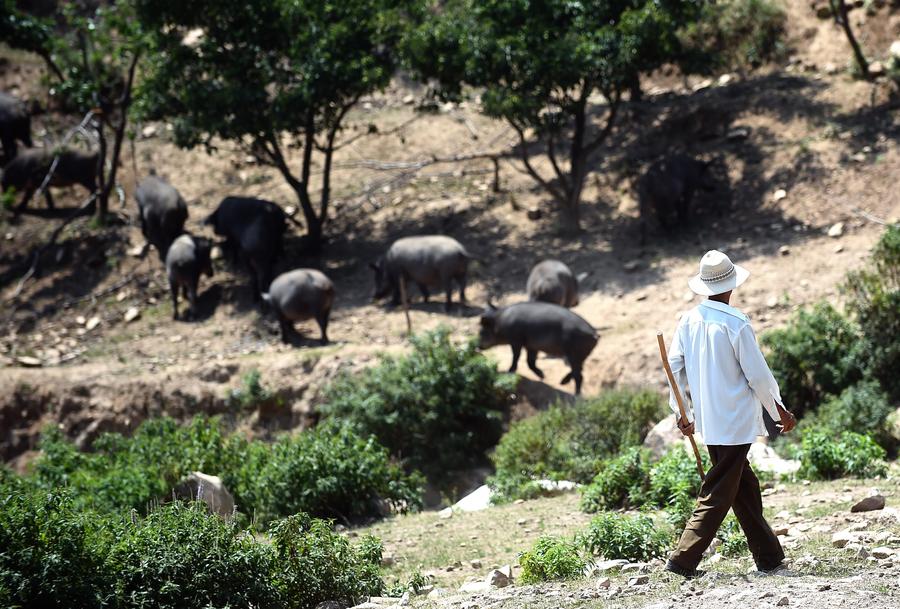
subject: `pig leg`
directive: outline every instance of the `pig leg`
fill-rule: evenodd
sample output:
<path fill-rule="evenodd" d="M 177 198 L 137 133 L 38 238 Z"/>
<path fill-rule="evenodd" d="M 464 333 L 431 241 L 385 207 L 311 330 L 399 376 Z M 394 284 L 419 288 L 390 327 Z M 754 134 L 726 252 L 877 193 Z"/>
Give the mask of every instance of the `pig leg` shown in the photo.
<path fill-rule="evenodd" d="M 49 186 L 44 190 L 44 195 L 47 205 L 48 209 L 55 210 L 55 205 L 51 194 Z"/>
<path fill-rule="evenodd" d="M 427 286 L 417 282 L 417 286 L 422 296 L 424 302 L 428 303 L 430 295 Z"/>
<path fill-rule="evenodd" d="M 328 344 L 329 340 L 327 336 L 327 328 L 330 314 L 330 310 L 326 310 L 316 315 L 316 320 L 320 328 L 321 332 L 321 337 L 320 341 L 322 345 Z"/>
<path fill-rule="evenodd" d="M 282 342 L 289 345 L 291 337 L 295 335 L 296 331 L 293 326 L 292 322 L 288 320 L 279 310 L 278 314 L 279 326 L 280 324 Z"/>
<path fill-rule="evenodd" d="M 527 365 L 539 378 L 544 379 L 544 373 L 537 367 L 536 362 L 538 351 L 530 349 L 526 349 L 527 359 Z"/>
<path fill-rule="evenodd" d="M 445 307 L 445 311 L 448 312 L 451 310 L 452 300 L 452 292 L 453 290 L 452 279 L 448 277 L 444 282 L 446 297 Z"/>
<path fill-rule="evenodd" d="M 187 294 L 187 298 L 190 304 L 189 313 L 189 319 L 196 319 L 197 311 L 197 296 L 199 276 L 195 276 L 186 287 Z"/>
<path fill-rule="evenodd" d="M 30 186 L 25 189 L 23 199 L 15 209 L 15 214 L 18 215 L 25 208 L 36 190 Z"/>
<path fill-rule="evenodd" d="M 466 298 L 465 294 L 466 284 L 467 279 L 465 270 L 457 278 L 459 286 L 459 300 L 462 305 L 466 305 Z"/>
<path fill-rule="evenodd" d="M 522 346 L 518 344 L 511 344 L 512 352 L 513 356 L 511 365 L 509 371 L 511 373 L 516 371 L 521 351 Z"/>
<path fill-rule="evenodd" d="M 173 308 L 173 320 L 178 320 L 178 294 L 179 286 L 177 282 L 174 278 L 170 277 L 169 281 L 170 287 L 170 291 L 172 300 Z"/>

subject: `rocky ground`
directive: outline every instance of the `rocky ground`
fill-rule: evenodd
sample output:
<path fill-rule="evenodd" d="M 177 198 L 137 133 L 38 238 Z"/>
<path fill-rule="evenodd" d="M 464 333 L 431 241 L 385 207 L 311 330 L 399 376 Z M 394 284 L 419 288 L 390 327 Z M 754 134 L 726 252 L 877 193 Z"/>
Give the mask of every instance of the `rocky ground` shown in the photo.
<path fill-rule="evenodd" d="M 694 607 L 713 609 L 753 607 L 854 608 L 863 606 L 884 609 L 900 606 L 900 484 L 895 466 L 886 480 L 774 483 L 765 492 L 766 514 L 785 547 L 790 570 L 781 576 L 759 576 L 749 555 L 728 557 L 712 552 L 701 565 L 708 575 L 690 582 L 665 572 L 659 559 L 646 564 L 599 560 L 583 579 L 529 586 L 517 585 L 517 556 L 543 534 L 570 536 L 588 522 L 589 516 L 578 511 L 576 494 L 506 505 L 475 512 L 455 512 L 449 517 L 431 513 L 396 518 L 350 534 L 373 533 L 385 540 L 388 573 L 402 582 L 418 571 L 430 581 L 421 595 L 407 599 L 412 607 L 468 609 L 579 607 L 625 607 L 663 609 Z M 397 599 L 376 599 L 369 607 L 388 607 L 398 603 Z M 850 511 L 863 500 L 875 510 L 858 512 Z M 510 578 L 493 572 L 510 573 Z M 871 500 L 877 494 L 883 501 Z"/>

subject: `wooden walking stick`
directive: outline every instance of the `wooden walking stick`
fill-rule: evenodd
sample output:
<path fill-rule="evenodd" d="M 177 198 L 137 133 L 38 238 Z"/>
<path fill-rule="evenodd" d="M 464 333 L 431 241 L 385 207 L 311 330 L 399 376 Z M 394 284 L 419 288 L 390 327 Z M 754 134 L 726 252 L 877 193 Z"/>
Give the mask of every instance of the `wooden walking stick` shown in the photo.
<path fill-rule="evenodd" d="M 657 332 L 657 336 L 660 353 L 665 371 L 671 388 L 675 396 L 680 413 L 681 419 L 687 421 L 686 411 L 683 403 L 682 396 L 670 367 L 668 360 L 666 348 L 662 332 Z M 700 476 L 701 480 L 705 480 L 705 474 L 703 469 L 701 456 L 692 433 L 688 437 L 693 450 L 696 461 L 697 469 Z"/>

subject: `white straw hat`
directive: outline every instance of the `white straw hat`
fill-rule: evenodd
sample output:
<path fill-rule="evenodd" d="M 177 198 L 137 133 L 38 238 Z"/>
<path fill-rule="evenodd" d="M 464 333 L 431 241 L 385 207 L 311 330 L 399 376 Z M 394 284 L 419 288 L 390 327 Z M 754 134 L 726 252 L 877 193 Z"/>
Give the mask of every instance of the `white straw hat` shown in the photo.
<path fill-rule="evenodd" d="M 688 283 L 692 291 L 699 295 L 708 296 L 721 294 L 734 289 L 744 283 L 749 276 L 749 271 L 738 265 L 733 264 L 727 255 L 717 250 L 710 250 L 701 258 L 699 274 L 690 279 Z"/>

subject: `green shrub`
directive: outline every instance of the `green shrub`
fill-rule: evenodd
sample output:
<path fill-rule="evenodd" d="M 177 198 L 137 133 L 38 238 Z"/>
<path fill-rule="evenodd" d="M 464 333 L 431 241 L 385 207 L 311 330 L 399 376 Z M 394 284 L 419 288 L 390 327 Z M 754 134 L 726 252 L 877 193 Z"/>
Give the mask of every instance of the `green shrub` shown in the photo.
<path fill-rule="evenodd" d="M 767 349 L 767 361 L 779 384 L 785 404 L 798 416 L 815 409 L 829 395 L 839 394 L 843 389 L 863 378 L 859 362 L 859 335 L 851 323 L 828 303 L 819 303 L 810 311 L 799 311 L 787 327 L 771 331 L 763 335 L 761 342 Z"/>
<path fill-rule="evenodd" d="M 637 507 L 643 504 L 649 482 L 650 465 L 649 452 L 640 447 L 634 446 L 627 449 L 621 455 L 605 461 L 601 464 L 599 471 L 591 483 L 582 489 L 581 510 L 591 513 L 626 507 Z"/>
<path fill-rule="evenodd" d="M 814 413 L 805 417 L 801 424 L 805 428 L 820 427 L 835 434 L 848 430 L 870 435 L 884 448 L 891 449 L 896 442 L 891 433 L 889 418 L 896 408 L 888 401 L 888 397 L 877 382 L 870 380 L 860 382 L 844 390 L 838 397 L 834 397 L 827 401 Z"/>
<path fill-rule="evenodd" d="M 729 70 L 742 70 L 758 67 L 766 62 L 780 58 L 785 52 L 784 42 L 786 15 L 780 6 L 770 0 L 725 0 L 718 2 L 705 4 L 700 18 L 682 30 L 680 37 L 685 45 L 685 57 L 681 63 L 689 71 L 698 71 L 714 73 Z"/>
<path fill-rule="evenodd" d="M 595 398 L 582 399 L 570 405 L 558 404 L 543 412 L 513 424 L 507 434 L 503 436 L 493 455 L 496 473 L 488 482 L 502 500 L 523 497 L 533 486 L 533 481 L 538 479 L 567 480 L 587 484 L 593 479 L 605 459 L 630 446 L 639 444 L 654 423 L 664 416 L 665 408 L 661 398 L 656 392 L 648 390 L 617 390 L 606 392 Z"/>
<path fill-rule="evenodd" d="M 608 512 L 604 512 L 594 517 L 585 531 L 579 533 L 579 542 L 589 553 L 609 559 L 646 560 L 664 555 L 672 541 L 670 533 L 657 527 L 651 518 L 642 514 L 632 516 Z"/>
<path fill-rule="evenodd" d="M 680 442 L 649 469 L 649 483 L 645 503 L 656 507 L 665 508 L 684 496 L 694 499 L 698 496 L 701 484 L 701 480 L 697 471 L 695 458 Z M 701 453 L 705 470 L 709 470 L 709 462 L 705 453 Z"/>
<path fill-rule="evenodd" d="M 318 516 L 339 518 L 345 520 L 379 515 L 385 505 L 401 511 L 419 508 L 421 501 L 421 481 L 417 474 L 408 475 L 391 462 L 386 450 L 373 440 L 360 437 L 346 426 L 326 425 L 292 436 L 286 436 L 273 443 L 247 440 L 237 435 L 227 435 L 218 419 L 198 417 L 185 426 L 167 418 L 147 420 L 131 438 L 116 434 L 105 434 L 95 444 L 95 453 L 81 453 L 54 428 L 46 430 L 41 445 L 43 452 L 37 463 L 34 478 L 37 485 L 46 489 L 67 485 L 77 506 L 107 512 L 135 509 L 144 514 L 155 501 L 167 498 L 175 484 L 192 470 L 220 476 L 234 496 L 238 509 L 262 522 L 302 511 Z"/>
<path fill-rule="evenodd" d="M 376 538 L 364 536 L 357 545 L 353 545 L 343 536 L 335 532 L 329 523 L 309 518 L 306 514 L 298 514 L 272 524 L 269 533 L 272 539 L 275 565 L 274 580 L 280 592 L 286 609 L 313 609 L 320 603 L 327 601 L 338 601 L 347 606 L 354 605 L 368 596 L 377 596 L 384 590 L 384 584 L 380 577 L 380 567 L 382 556 L 382 545 Z"/>
<path fill-rule="evenodd" d="M 254 410 L 262 404 L 271 401 L 276 401 L 281 402 L 281 399 L 264 386 L 261 381 L 261 374 L 257 369 L 253 369 L 242 376 L 242 384 L 240 388 L 230 390 L 227 399 L 228 403 L 235 409 L 244 410 Z"/>
<path fill-rule="evenodd" d="M 736 518 L 733 514 L 729 514 L 724 521 L 718 532 L 717 536 L 721 541 L 718 552 L 727 557 L 735 557 L 749 553 L 749 548 L 747 539 Z"/>
<path fill-rule="evenodd" d="M 495 364 L 476 351 L 473 341 L 458 346 L 451 343 L 449 330 L 445 327 L 412 337 L 413 352 L 403 356 L 386 356 L 379 365 L 352 376 L 344 376 L 329 388 L 321 412 L 326 416 L 348 421 L 364 436 L 374 435 L 396 457 L 404 459 L 409 467 L 423 472 L 434 480 L 446 480 L 449 474 L 482 461 L 487 450 L 496 444 L 501 434 L 503 415 L 515 386 L 515 376 L 499 373 Z"/>
<path fill-rule="evenodd" d="M 860 328 L 863 336 L 861 350 L 867 374 L 881 383 L 882 387 L 894 401 L 900 401 L 900 348 L 900 286 L 900 223 L 888 227 L 875 247 L 868 268 L 849 274 L 843 287 L 848 296 L 848 308 Z"/>
<path fill-rule="evenodd" d="M 103 606 L 112 581 L 110 573 L 104 569 L 104 546 L 107 541 L 103 528 L 108 523 L 95 515 L 78 511 L 69 494 L 63 489 L 50 492 L 37 491 L 28 487 L 24 482 L 7 473 L 0 487 L 0 607 L 90 608 Z"/>
<path fill-rule="evenodd" d="M 115 605 L 121 607 L 153 607 L 162 609 L 188 607 L 273 607 L 277 605 L 278 593 L 270 575 L 273 565 L 271 551 L 248 534 L 240 532 L 235 525 L 209 514 L 203 505 L 198 503 L 187 505 L 176 502 L 154 510 L 134 524 L 125 526 L 120 539 L 112 547 L 107 560 L 107 569 L 116 574 Z"/>
<path fill-rule="evenodd" d="M 422 481 L 418 475 L 406 475 L 400 467 L 391 463 L 387 451 L 372 438 L 362 439 L 346 425 L 325 424 L 314 429 L 283 437 L 270 446 L 255 443 L 247 446 L 243 467 L 239 469 L 236 484 L 238 496 L 250 497 L 258 519 L 263 522 L 301 512 L 341 519 L 345 521 L 376 514 L 382 509 L 404 512 L 421 507 Z"/>
<path fill-rule="evenodd" d="M 871 437 L 846 430 L 837 436 L 832 432 L 822 429 L 809 429 L 802 433 L 800 457 L 802 466 L 797 475 L 809 479 L 833 479 L 847 476 L 863 478 L 887 474 L 887 468 L 884 460 L 886 453 Z"/>
<path fill-rule="evenodd" d="M 576 545 L 571 541 L 559 537 L 541 536 L 529 551 L 522 553 L 519 557 L 519 563 L 521 567 L 521 581 L 526 584 L 533 584 L 547 581 L 573 579 L 581 577 L 586 566 L 586 561 L 582 558 Z"/>

